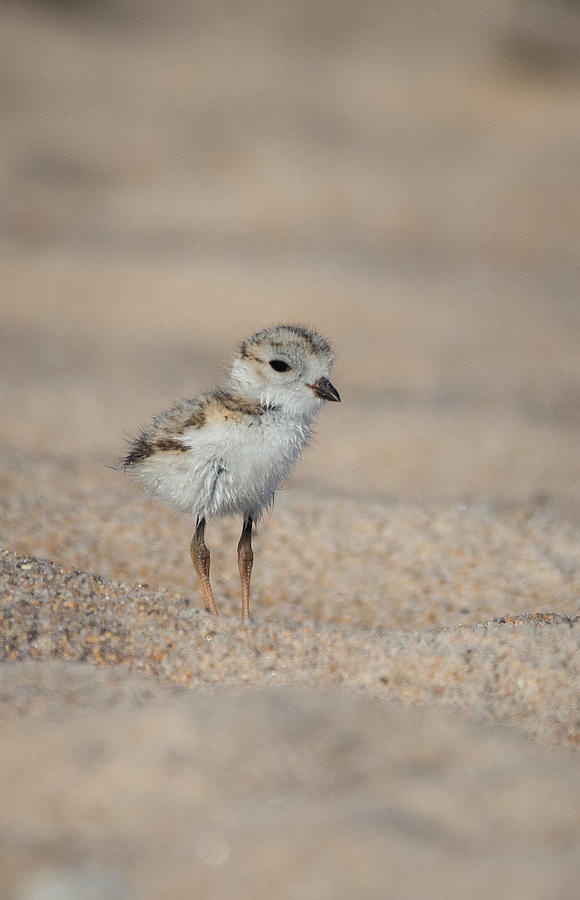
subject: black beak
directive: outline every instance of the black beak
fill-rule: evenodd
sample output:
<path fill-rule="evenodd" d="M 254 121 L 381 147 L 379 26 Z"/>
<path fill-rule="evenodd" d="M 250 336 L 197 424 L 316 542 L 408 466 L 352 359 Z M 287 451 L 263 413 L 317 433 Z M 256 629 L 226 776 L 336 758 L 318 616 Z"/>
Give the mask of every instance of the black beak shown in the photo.
<path fill-rule="evenodd" d="M 316 396 L 321 399 L 329 401 L 340 402 L 341 398 L 337 390 L 326 377 L 322 377 L 313 384 L 307 386 L 311 388 Z"/>

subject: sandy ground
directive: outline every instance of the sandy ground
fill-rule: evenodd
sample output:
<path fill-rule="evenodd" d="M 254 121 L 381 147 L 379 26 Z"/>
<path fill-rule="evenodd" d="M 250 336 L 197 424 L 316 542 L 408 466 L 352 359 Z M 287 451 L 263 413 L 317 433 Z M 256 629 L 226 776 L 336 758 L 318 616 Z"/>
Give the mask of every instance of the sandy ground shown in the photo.
<path fill-rule="evenodd" d="M 530 0 L 394 4 L 309 2 L 162 4 L 112 1 L 106 4 L 5 4 L 0 32 L 1 227 L 0 374 L 0 654 L 0 897 L 21 900 L 229 897 L 329 898 L 576 898 L 580 869 L 580 675 L 580 391 L 578 60 L 579 14 L 575 6 Z M 238 341 L 264 325 L 287 321 L 311 322 L 338 350 L 333 380 L 344 398 L 321 415 L 315 440 L 256 535 L 252 624 L 241 629 L 235 554 L 239 522 L 211 522 L 212 576 L 221 618 L 202 613 L 187 551 L 193 523 L 137 495 L 114 467 L 126 440 L 152 413 L 219 380 Z"/>

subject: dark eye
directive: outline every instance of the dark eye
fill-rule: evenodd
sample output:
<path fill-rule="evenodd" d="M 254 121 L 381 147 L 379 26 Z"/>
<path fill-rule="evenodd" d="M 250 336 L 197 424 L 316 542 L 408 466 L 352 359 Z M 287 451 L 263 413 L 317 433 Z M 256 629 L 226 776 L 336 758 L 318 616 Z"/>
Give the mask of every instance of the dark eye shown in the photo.
<path fill-rule="evenodd" d="M 280 372 L 284 372 L 288 371 L 291 367 L 286 361 L 280 360 L 275 359 L 270 361 L 270 365 L 275 371 Z"/>

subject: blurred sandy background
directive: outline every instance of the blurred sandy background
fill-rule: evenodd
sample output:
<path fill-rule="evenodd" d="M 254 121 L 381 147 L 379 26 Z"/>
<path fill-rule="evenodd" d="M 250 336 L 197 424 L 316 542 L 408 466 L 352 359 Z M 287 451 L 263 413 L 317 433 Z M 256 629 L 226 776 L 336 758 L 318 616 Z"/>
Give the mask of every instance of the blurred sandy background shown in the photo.
<path fill-rule="evenodd" d="M 408 5 L 340 2 L 274 3 L 71 3 L 4 5 L 2 34 L 3 254 L 2 341 L 3 447 L 108 463 L 122 447 L 122 436 L 177 396 L 210 385 L 238 339 L 270 322 L 304 320 L 317 326 L 334 341 L 339 355 L 335 376 L 346 402 L 320 420 L 320 445 L 308 455 L 299 477 L 345 492 L 395 498 L 557 503 L 576 515 L 580 506 L 578 302 L 579 179 L 578 72 L 565 54 L 579 12 L 552 3 L 551 30 L 545 34 L 545 61 L 525 49 L 533 3 L 414 2 Z M 558 25 L 564 47 L 556 60 Z"/>
<path fill-rule="evenodd" d="M 340 699 L 328 725 L 340 745 L 339 722 L 352 716 L 361 748 L 374 739 L 360 692 L 404 729 L 382 701 L 444 703 L 478 718 L 512 722 L 527 738 L 489 731 L 489 753 L 527 757 L 530 735 L 544 745 L 543 779 L 564 764 L 553 744 L 574 748 L 580 739 L 576 629 L 557 618 L 578 615 L 580 499 L 580 203 L 580 4 L 561 0 L 506 0 L 391 3 L 345 0 L 302 2 L 56 2 L 3 4 L 0 11 L 1 256 L 0 345 L 1 544 L 33 559 L 4 556 L 3 594 L 5 675 L 0 709 L 11 729 L 6 759 L 16 760 L 33 733 L 57 744 L 82 729 L 84 693 L 91 694 L 94 719 L 87 732 L 115 733 L 108 708 L 121 690 L 129 743 L 148 730 L 171 760 L 153 712 L 147 726 L 148 695 L 169 680 L 195 687 L 281 681 L 358 691 Z M 240 636 L 234 551 L 239 523 L 213 524 L 209 533 L 223 647 L 207 648 L 205 617 L 192 614 L 184 625 L 196 637 L 159 653 L 174 625 L 159 611 L 158 632 L 128 644 L 151 603 L 180 616 L 200 605 L 187 554 L 191 524 L 137 496 L 112 468 L 128 435 L 180 395 L 193 394 L 220 378 L 238 341 L 266 324 L 303 320 L 329 337 L 338 352 L 333 379 L 344 401 L 323 411 L 316 439 L 256 540 L 254 632 Z M 41 788 L 50 771 L 42 757 L 30 762 L 40 796 L 66 796 L 72 806 L 38 836 L 25 816 L 14 825 L 18 794 L 4 808 L 3 833 L 10 848 L 3 869 L 14 896 L 43 900 L 19 879 L 31 867 L 72 862 L 63 849 L 80 830 L 73 860 L 92 863 L 115 896 L 194 896 L 182 886 L 209 869 L 200 856 L 147 892 L 149 874 L 135 860 L 153 854 L 152 834 L 116 852 L 83 830 L 64 779 Z M 470 837 L 482 884 L 496 876 L 511 896 L 525 874 L 525 896 L 572 898 L 578 874 L 572 824 L 537 798 L 536 814 L 511 821 L 514 835 L 526 820 L 530 839 L 499 865 L 493 847 L 500 806 L 479 807 L 483 832 Z M 433 874 L 457 863 L 454 840 L 439 841 L 439 825 L 406 829 L 408 858 L 391 839 L 404 817 L 375 815 L 377 857 L 342 809 L 333 809 L 325 825 L 330 858 L 357 832 L 362 855 L 351 863 L 372 873 L 358 896 L 381 896 L 385 845 L 398 897 L 433 887 Z M 251 867 L 241 880 L 252 896 L 340 897 L 338 883 L 309 862 L 300 890 L 281 836 L 268 844 L 280 879 L 266 884 Z M 473 784 L 483 784 L 490 757 L 472 758 L 479 739 L 461 719 L 432 725 L 474 761 Z M 110 600 L 117 590 L 73 573 L 57 595 L 51 585 L 71 566 L 120 582 L 134 582 L 129 619 Z M 232 837 L 228 865 L 217 864 L 204 896 L 231 896 L 228 879 L 241 878 Z M 408 881 L 408 864 L 428 843 L 431 867 L 423 882 Z M 450 818 L 457 828 L 474 798 L 459 779 Z M 495 617 L 510 620 L 487 630 L 430 633 L 429 628 L 474 625 Z M 134 670 L 126 684 L 115 665 L 100 675 L 77 660 L 127 664 Z M 124 636 L 113 649 L 89 647 L 117 622 Z M 407 753 L 415 754 L 424 721 L 409 719 Z M 512 777 L 533 798 L 534 762 Z M 42 684 L 53 699 L 32 714 L 27 700 Z M 302 735 L 303 701 L 290 698 L 287 715 Z M 164 696 L 178 723 L 191 694 Z M 101 809 L 103 832 L 120 821 L 113 799 Z M 37 674 L 54 657 L 66 657 L 62 678 Z M 82 872 L 68 893 L 76 898 L 95 884 Z M 369 667 L 370 658 L 395 664 L 396 678 Z M 430 657 L 431 684 L 425 686 L 420 654 Z M 233 738 L 244 728 L 226 705 Z M 545 851 L 544 882 L 533 866 Z M 554 618 L 516 618 L 526 613 L 556 613 Z M 474 647 L 486 663 L 469 668 Z M 578 787 L 577 768 L 560 776 Z M 193 816 L 179 806 L 172 823 Z M 303 703 L 326 708 L 318 693 Z M 109 867 L 127 882 L 107 882 Z M 307 791 L 324 790 L 322 773 Z M 388 723 L 380 739 L 390 753 Z M 448 884 L 436 896 L 456 896 Z"/>

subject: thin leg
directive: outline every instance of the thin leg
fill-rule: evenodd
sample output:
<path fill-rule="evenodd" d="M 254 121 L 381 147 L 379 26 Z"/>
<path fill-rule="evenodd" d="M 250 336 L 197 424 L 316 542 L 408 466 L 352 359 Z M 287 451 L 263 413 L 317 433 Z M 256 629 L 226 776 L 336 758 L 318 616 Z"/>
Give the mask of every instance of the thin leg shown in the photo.
<path fill-rule="evenodd" d="M 242 622 L 248 621 L 250 614 L 250 589 L 251 575 L 253 563 L 253 554 L 251 542 L 252 530 L 252 519 L 249 517 L 244 520 L 242 531 L 237 550 L 238 554 L 238 565 L 241 583 L 242 603 Z"/>
<path fill-rule="evenodd" d="M 198 577 L 206 608 L 208 611 L 218 615 L 218 611 L 214 599 L 209 577 L 210 567 L 210 553 L 204 541 L 205 523 L 205 519 L 201 519 L 198 523 L 191 542 L 190 549 L 191 556 L 194 568 Z"/>

